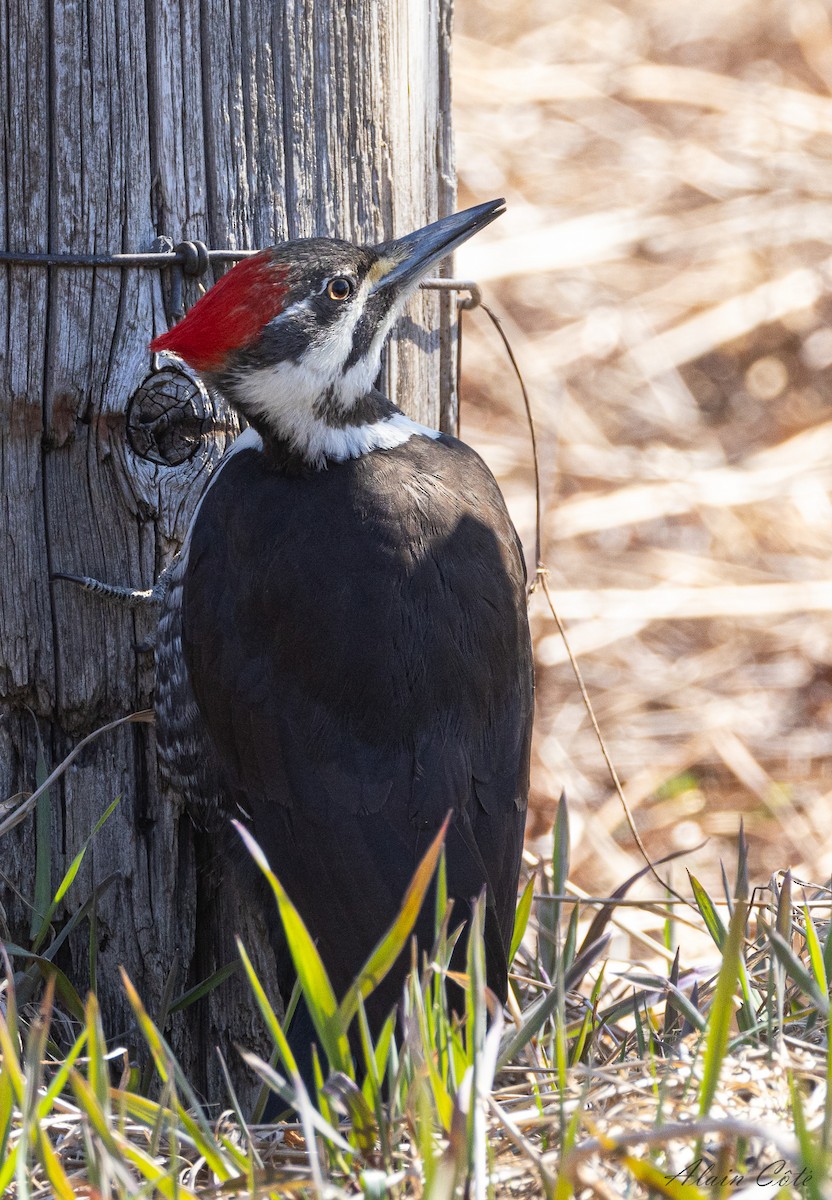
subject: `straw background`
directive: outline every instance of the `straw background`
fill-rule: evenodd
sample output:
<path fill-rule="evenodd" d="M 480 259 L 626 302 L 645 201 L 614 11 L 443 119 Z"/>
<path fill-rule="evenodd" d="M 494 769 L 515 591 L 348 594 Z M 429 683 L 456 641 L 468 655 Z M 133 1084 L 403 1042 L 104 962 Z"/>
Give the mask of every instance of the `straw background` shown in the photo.
<path fill-rule="evenodd" d="M 477 279 L 502 317 L 530 389 L 537 424 L 543 484 L 543 559 L 607 743 L 651 855 L 708 842 L 671 870 L 681 885 L 685 866 L 713 886 L 723 858 L 732 879 L 740 817 L 750 838 L 752 885 L 791 865 L 798 878 L 822 883 L 832 873 L 832 503 L 832 7 L 817 0 L 698 0 L 695 5 L 639 0 L 614 5 L 598 0 L 457 0 L 453 81 L 461 206 L 504 194 L 509 213 L 459 252 L 456 273 Z M 572 878 L 593 895 L 608 890 L 643 865 L 630 837 L 554 623 L 540 595 L 531 602 L 539 672 L 530 846 L 544 851 L 555 800 L 565 788 L 572 822 Z M 498 473 L 531 560 L 534 541 L 530 446 L 519 391 L 496 334 L 480 312 L 464 319 L 462 431 Z"/>

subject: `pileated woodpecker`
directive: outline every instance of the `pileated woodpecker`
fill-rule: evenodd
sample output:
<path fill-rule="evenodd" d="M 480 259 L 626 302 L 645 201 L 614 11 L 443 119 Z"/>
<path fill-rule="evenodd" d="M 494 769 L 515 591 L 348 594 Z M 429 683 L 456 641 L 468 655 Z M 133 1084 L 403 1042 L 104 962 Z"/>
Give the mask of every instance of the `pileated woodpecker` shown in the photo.
<path fill-rule="evenodd" d="M 522 551 L 497 484 L 477 454 L 458 439 L 413 422 L 375 387 L 383 344 L 404 303 L 431 265 L 503 212 L 500 199 L 451 216 L 401 238 L 370 247 L 321 238 L 280 243 L 235 266 L 151 349 L 176 353 L 236 408 L 250 426 L 228 453 L 199 504 L 164 599 L 157 649 L 157 703 L 160 750 L 183 789 L 242 811 L 315 940 L 337 993 L 343 993 L 396 913 L 417 863 L 449 811 L 454 815 L 446 839 L 448 890 L 460 919 L 485 887 L 487 983 L 504 1000 L 527 798 L 533 685 Z M 397 1000 L 407 962 L 402 962 L 367 1004 L 371 1021 L 380 1022 Z M 433 942 L 433 916 L 427 911 L 415 928 L 423 949 Z"/>

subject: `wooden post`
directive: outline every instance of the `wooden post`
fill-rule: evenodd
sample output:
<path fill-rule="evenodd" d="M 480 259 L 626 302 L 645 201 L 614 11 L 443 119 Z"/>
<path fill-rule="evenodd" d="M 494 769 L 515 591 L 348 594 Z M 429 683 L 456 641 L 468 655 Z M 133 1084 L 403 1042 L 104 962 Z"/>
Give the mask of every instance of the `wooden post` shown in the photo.
<path fill-rule="evenodd" d="M 0 130 L 7 173 L 0 195 L 8 251 L 97 254 L 150 249 L 159 233 L 220 248 L 253 248 L 311 233 L 372 240 L 405 232 L 454 209 L 448 78 L 451 0 L 98 0 L 13 0 L 0 11 L 2 94 L 9 101 Z M 119 607 L 49 578 L 60 570 L 148 588 L 178 545 L 200 491 L 235 427 L 222 411 L 199 438 L 194 456 L 174 465 L 142 458 L 128 438 L 127 405 L 154 368 L 146 345 L 170 318 L 170 280 L 157 271 L 11 265 L 0 271 L 0 467 L 3 483 L 0 679 L 0 802 L 35 786 L 38 740 L 52 767 L 89 731 L 153 702 L 152 611 Z M 230 922 L 240 917 L 220 863 L 208 863 L 210 913 L 198 912 L 197 861 L 202 851 L 178 797 L 165 792 L 159 778 L 151 726 L 129 724 L 91 744 L 51 790 L 37 829 L 33 815 L 0 839 L 0 936 L 26 945 L 31 923 L 37 837 L 51 845 L 53 890 L 109 802 L 120 796 L 119 807 L 97 835 L 55 921 L 59 928 L 105 879 L 113 877 L 96 902 L 97 986 L 108 1034 L 130 1039 L 131 1020 L 116 970 L 123 963 L 153 1015 L 159 1011 L 167 978 L 176 995 L 233 950 Z M 424 292 L 412 303 L 387 366 L 395 398 L 418 419 L 451 428 L 455 420 L 450 299 Z M 176 1047 L 213 1099 L 220 1095 L 212 1042 L 257 1039 L 257 1020 L 238 1013 L 246 987 L 232 980 L 197 1020 L 180 1017 L 171 1030 Z M 83 921 L 57 958 L 82 992 L 89 980 L 89 926 Z"/>

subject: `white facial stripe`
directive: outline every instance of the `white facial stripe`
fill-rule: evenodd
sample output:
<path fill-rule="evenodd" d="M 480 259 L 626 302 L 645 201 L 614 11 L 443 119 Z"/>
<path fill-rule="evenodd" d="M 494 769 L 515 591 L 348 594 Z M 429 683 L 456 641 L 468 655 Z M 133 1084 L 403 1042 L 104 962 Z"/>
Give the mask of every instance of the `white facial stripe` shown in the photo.
<path fill-rule="evenodd" d="M 323 397 L 339 407 L 346 420 L 358 401 L 371 391 L 379 371 L 383 344 L 406 298 L 395 304 L 375 332 L 370 347 L 360 360 L 344 371 L 344 366 L 352 353 L 355 331 L 374 283 L 368 277 L 363 280 L 357 291 L 338 316 L 296 361 L 286 359 L 265 367 L 241 370 L 230 386 L 244 412 L 262 418 L 274 433 L 299 453 L 311 465 L 322 468 L 328 459 L 340 462 L 379 449 L 389 449 L 402 444 L 415 434 L 436 438 L 439 433 L 411 421 L 401 413 L 368 424 L 329 424 L 316 414 Z M 276 326 L 298 311 L 311 307 L 308 297 L 287 308 L 271 322 Z"/>
<path fill-rule="evenodd" d="M 308 352 L 297 362 L 287 360 L 248 372 L 240 380 L 241 402 L 247 412 L 263 417 L 276 433 L 306 457 L 306 447 L 313 443 L 316 426 L 322 424 L 314 412 L 315 403 L 325 393 L 328 380 L 322 380 L 317 368 L 318 362 Z"/>
<path fill-rule="evenodd" d="M 240 383 L 245 390 L 245 402 L 267 419 L 274 418 L 270 423 L 282 437 L 288 408 L 310 408 L 335 382 L 339 384 L 335 398 L 346 411 L 370 389 L 378 373 L 378 364 L 365 384 L 366 369 L 358 371 L 348 382 L 342 368 L 351 353 L 354 333 L 371 286 L 365 279 L 351 303 L 345 305 L 342 313 L 305 352 L 297 362 L 282 361 L 271 367 L 241 374 Z M 283 323 L 294 314 L 310 307 L 310 299 L 306 298 L 293 304 L 275 317 L 270 324 L 276 326 Z M 270 377 L 273 381 L 275 395 L 271 397 L 268 385 Z M 256 397 L 249 394 L 252 386 L 258 391 Z M 378 358 L 380 363 L 381 343 L 378 344 Z"/>
<path fill-rule="evenodd" d="M 383 346 L 391 327 L 399 314 L 399 306 L 395 306 L 387 315 L 384 322 L 377 330 L 367 353 L 343 374 L 339 389 L 341 394 L 354 397 L 353 402 L 371 390 L 380 368 L 381 354 Z"/>
<path fill-rule="evenodd" d="M 350 302 L 345 302 L 343 312 L 337 320 L 321 333 L 320 339 L 311 345 L 301 360 L 309 359 L 326 382 L 317 395 L 323 394 L 328 386 L 342 374 L 343 366 L 352 351 L 354 333 L 363 311 L 370 288 L 369 282 L 364 280 Z M 339 386 L 337 399 L 341 400 L 346 408 L 369 389 L 365 388 L 351 399 L 347 389 Z"/>
<path fill-rule="evenodd" d="M 371 284 L 365 280 L 354 299 L 338 322 L 328 328 L 320 341 L 313 343 L 297 361 L 284 360 L 270 366 L 242 372 L 239 379 L 240 401 L 245 410 L 263 417 L 272 429 L 308 460 L 319 464 L 327 457 L 339 457 L 328 449 L 327 435 L 335 435 L 338 446 L 349 443 L 350 436 L 347 430 L 328 426 L 317 416 L 315 410 L 321 397 L 329 393 L 345 414 L 371 390 L 379 370 L 382 345 L 396 314 L 391 314 L 373 340 L 371 351 L 359 362 L 344 373 L 343 365 L 351 353 L 354 332 Z M 340 458 L 355 457 L 353 453 L 344 453 Z"/>
<path fill-rule="evenodd" d="M 341 461 L 358 457 L 377 449 L 389 449 L 402 444 L 416 435 L 437 439 L 439 432 L 417 423 L 401 413 L 368 424 L 337 426 L 329 425 L 314 413 L 312 403 L 320 394 L 316 379 L 306 372 L 302 363 L 283 362 L 248 374 L 246 390 L 246 403 L 250 410 L 262 413 L 285 440 L 312 466 L 318 468 L 325 466 L 327 460 Z M 300 403 L 297 398 L 302 395 L 309 403 Z"/>

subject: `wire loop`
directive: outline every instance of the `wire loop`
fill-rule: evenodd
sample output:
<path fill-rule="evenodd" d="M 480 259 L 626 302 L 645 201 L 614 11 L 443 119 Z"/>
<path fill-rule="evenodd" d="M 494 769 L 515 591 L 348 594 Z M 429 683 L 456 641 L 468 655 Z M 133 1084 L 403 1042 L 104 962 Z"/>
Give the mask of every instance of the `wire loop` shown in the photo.
<path fill-rule="evenodd" d="M 184 241 L 177 244 L 173 249 L 173 253 L 181 258 L 181 267 L 184 274 L 189 276 L 198 277 L 206 273 L 210 264 L 210 253 L 206 244 L 201 241 Z"/>

